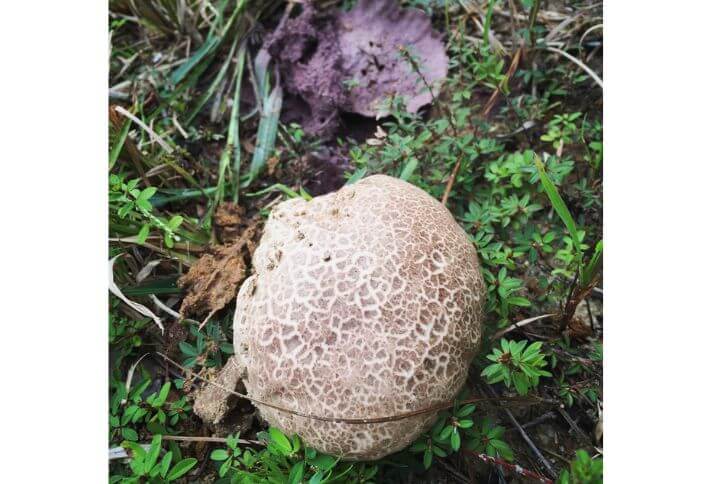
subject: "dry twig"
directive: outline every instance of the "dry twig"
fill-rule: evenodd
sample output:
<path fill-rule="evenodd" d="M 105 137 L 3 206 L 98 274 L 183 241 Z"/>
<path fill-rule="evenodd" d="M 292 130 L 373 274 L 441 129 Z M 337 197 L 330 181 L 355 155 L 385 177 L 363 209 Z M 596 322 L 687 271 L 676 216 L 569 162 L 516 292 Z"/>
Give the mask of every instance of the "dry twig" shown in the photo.
<path fill-rule="evenodd" d="M 554 479 L 556 478 L 556 474 L 549 461 L 545 458 L 513 415 L 507 408 L 501 408 L 504 410 L 512 424 L 517 428 L 520 434 L 531 450 L 545 468 L 550 477 Z M 493 389 L 488 385 L 486 387 L 489 393 L 496 399 L 497 395 Z"/>

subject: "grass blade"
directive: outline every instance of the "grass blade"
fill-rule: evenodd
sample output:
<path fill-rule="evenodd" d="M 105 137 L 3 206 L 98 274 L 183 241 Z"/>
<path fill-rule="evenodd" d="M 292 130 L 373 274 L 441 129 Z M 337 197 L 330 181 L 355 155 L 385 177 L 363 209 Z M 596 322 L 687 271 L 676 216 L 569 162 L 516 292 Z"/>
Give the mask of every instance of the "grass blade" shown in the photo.
<path fill-rule="evenodd" d="M 293 198 L 302 198 L 308 202 L 312 198 L 302 187 L 299 193 L 289 187 L 285 185 L 280 183 L 276 183 L 260 191 L 252 193 L 249 193 L 245 196 L 252 197 L 258 196 L 275 191 L 280 191 L 287 195 L 288 197 Z"/>
<path fill-rule="evenodd" d="M 264 99 L 260 122 L 258 128 L 256 144 L 253 157 L 246 182 L 246 187 L 255 180 L 267 161 L 274 147 L 277 134 L 278 124 L 282 101 L 282 91 L 280 86 L 276 86 L 269 95 Z"/>
<path fill-rule="evenodd" d="M 240 107 L 241 85 L 245 60 L 245 48 L 242 47 L 238 56 L 235 77 L 235 93 L 233 106 L 233 110 L 231 115 L 234 121 L 233 154 L 234 157 L 232 174 L 233 202 L 237 204 L 239 195 L 240 179 L 241 150 L 239 136 L 239 115 Z"/>
<path fill-rule="evenodd" d="M 108 169 L 111 170 L 114 166 L 120 154 L 122 148 L 129 132 L 131 124 L 131 119 L 127 118 L 123 125 L 121 130 L 118 135 L 109 157 L 109 165 Z"/>
<path fill-rule="evenodd" d="M 175 70 L 170 77 L 170 82 L 175 85 L 182 81 L 203 59 L 210 58 L 214 56 L 220 46 L 224 41 L 238 17 L 241 13 L 246 4 L 246 0 L 239 0 L 233 12 L 227 22 L 220 36 L 218 37 L 208 37 L 201 47 L 193 54 L 189 60 Z"/>
<path fill-rule="evenodd" d="M 232 111 L 230 117 L 226 147 L 222 154 L 219 165 L 218 174 L 218 183 L 215 193 L 213 210 L 224 199 L 225 191 L 225 180 L 226 174 L 230 169 L 230 160 L 233 153 L 236 158 L 236 163 L 238 164 L 237 183 L 233 184 L 234 193 L 238 193 L 239 179 L 239 160 L 240 156 L 239 127 L 240 80 L 241 80 L 244 63 L 244 50 L 242 47 L 237 55 L 236 80 L 236 89 Z M 237 195 L 233 198 L 237 199 Z M 233 176 L 235 179 L 235 172 Z"/>
<path fill-rule="evenodd" d="M 584 269 L 581 275 L 582 277 L 582 286 L 589 285 L 600 270 L 602 263 L 603 246 L 603 242 L 601 239 L 596 245 L 590 261 Z"/>
<path fill-rule="evenodd" d="M 219 45 L 220 39 L 215 37 L 207 39 L 199 49 L 183 64 L 178 67 L 170 76 L 170 81 L 174 87 L 186 77 L 192 69 L 196 67 L 210 52 L 214 52 Z"/>
<path fill-rule="evenodd" d="M 224 77 L 228 69 L 237 47 L 237 40 L 236 40 L 218 73 L 212 83 L 203 95 L 198 101 L 192 109 L 190 113 L 185 120 L 185 124 L 189 125 L 194 119 L 202 108 L 209 100 L 218 88 Z"/>
<path fill-rule="evenodd" d="M 535 161 L 541 182 L 547 195 L 551 202 L 554 209 L 566 226 L 574 243 L 574 246 L 578 256 L 579 266 L 581 266 L 582 254 L 576 224 L 565 203 L 559 193 L 556 187 L 550 179 L 545 170 L 545 167 L 539 157 L 535 155 Z"/>

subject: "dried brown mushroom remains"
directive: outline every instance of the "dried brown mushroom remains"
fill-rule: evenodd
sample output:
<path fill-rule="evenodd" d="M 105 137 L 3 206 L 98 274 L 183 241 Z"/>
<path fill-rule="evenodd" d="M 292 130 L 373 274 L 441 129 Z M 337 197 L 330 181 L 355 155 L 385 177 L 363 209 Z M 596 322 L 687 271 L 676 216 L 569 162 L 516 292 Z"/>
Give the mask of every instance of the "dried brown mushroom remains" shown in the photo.
<path fill-rule="evenodd" d="M 256 273 L 245 282 L 238 295 L 234 323 L 236 360 L 246 370 L 242 379 L 251 397 L 305 414 L 352 419 L 396 415 L 452 401 L 466 380 L 468 367 L 479 346 L 485 289 L 475 249 L 445 207 L 421 189 L 397 179 L 377 174 L 310 201 L 295 199 L 279 204 L 271 213 L 252 263 Z M 377 459 L 404 448 L 435 422 L 436 412 L 383 423 L 358 424 L 320 421 L 258 405 L 262 417 L 288 434 L 298 433 L 306 443 L 324 452 L 355 460 Z"/>

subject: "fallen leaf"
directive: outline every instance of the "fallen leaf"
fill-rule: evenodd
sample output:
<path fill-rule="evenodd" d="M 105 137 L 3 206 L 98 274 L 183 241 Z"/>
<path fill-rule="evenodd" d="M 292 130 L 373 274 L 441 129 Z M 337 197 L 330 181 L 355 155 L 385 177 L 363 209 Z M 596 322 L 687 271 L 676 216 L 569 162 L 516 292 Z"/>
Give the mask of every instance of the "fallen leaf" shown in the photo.
<path fill-rule="evenodd" d="M 120 254 L 109 260 L 109 289 L 111 292 L 125 303 L 144 316 L 151 318 L 164 334 L 164 328 L 160 318 L 148 308 L 141 304 L 131 300 L 124 295 L 114 280 L 114 272 L 113 270 L 115 262 L 121 254 Z"/>

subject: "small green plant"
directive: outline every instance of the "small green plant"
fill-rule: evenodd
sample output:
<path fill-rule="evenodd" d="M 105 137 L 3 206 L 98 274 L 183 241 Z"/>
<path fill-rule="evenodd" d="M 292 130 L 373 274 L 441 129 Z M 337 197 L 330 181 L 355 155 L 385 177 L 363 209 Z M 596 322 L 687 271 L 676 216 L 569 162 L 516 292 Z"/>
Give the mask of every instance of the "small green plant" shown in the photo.
<path fill-rule="evenodd" d="M 454 451 L 459 451 L 461 444 L 461 431 L 472 427 L 474 423 L 472 419 L 467 417 L 475 411 L 475 404 L 469 404 L 455 409 L 453 413 L 449 418 L 443 419 L 435 426 L 433 432 L 437 435 L 439 440 L 445 442 L 449 442 L 450 448 Z"/>
<path fill-rule="evenodd" d="M 547 259 L 548 255 L 554 252 L 554 244 L 557 234 L 553 231 L 549 231 L 544 234 L 540 233 L 536 226 L 529 224 L 522 232 L 518 233 L 513 237 L 517 245 L 514 249 L 518 254 L 526 254 L 530 263 L 535 263 L 540 259 Z"/>
<path fill-rule="evenodd" d="M 145 424 L 148 431 L 152 433 L 174 433 L 173 427 L 177 425 L 179 421 L 187 419 L 191 407 L 184 396 L 173 402 L 167 402 L 172 382 L 166 382 L 158 392 L 154 392 L 143 398 L 142 394 L 151 383 L 151 379 L 145 378 L 127 393 L 124 383 L 117 385 L 117 390 L 111 398 L 111 411 L 110 420 L 111 440 L 119 436 L 128 441 L 135 441 L 139 439 L 138 433 L 134 426 L 141 423 Z"/>
<path fill-rule="evenodd" d="M 598 401 L 599 395 L 597 389 L 593 388 L 589 383 L 568 383 L 562 378 L 558 380 L 559 386 L 558 394 L 565 403 L 567 407 L 571 407 L 577 401 L 588 402 L 595 405 Z"/>
<path fill-rule="evenodd" d="M 576 124 L 576 120 L 581 116 L 580 112 L 565 114 L 558 114 L 548 123 L 548 132 L 541 136 L 541 140 L 551 142 L 554 149 L 560 150 L 566 145 L 574 142 L 579 130 Z"/>
<path fill-rule="evenodd" d="M 226 437 L 226 444 L 227 448 L 223 449 L 216 449 L 211 453 L 210 457 L 212 461 L 222 462 L 218 471 L 220 477 L 224 477 L 230 471 L 231 467 L 240 467 L 244 465 L 252 465 L 253 461 L 252 453 L 248 450 L 242 451 L 238 446 L 238 440 L 239 432 L 234 435 Z"/>
<path fill-rule="evenodd" d="M 184 476 L 197 464 L 197 459 L 193 458 L 179 459 L 172 467 L 174 452 L 168 450 L 160 460 L 159 458 L 162 452 L 162 435 L 155 435 L 148 449 L 135 442 L 125 441 L 122 446 L 132 451 L 132 457 L 128 465 L 133 475 L 129 477 L 115 475 L 110 478 L 109 483 L 115 483 L 130 484 L 146 482 L 153 483 L 163 483 L 172 482 Z"/>
<path fill-rule="evenodd" d="M 601 484 L 603 481 L 603 458 L 592 459 L 586 451 L 580 449 L 576 451 L 576 455 L 574 459 L 571 463 L 569 469 L 564 469 L 559 476 L 556 484 Z"/>
<path fill-rule="evenodd" d="M 504 339 L 500 340 L 501 348 L 494 347 L 491 354 L 487 355 L 488 360 L 494 362 L 483 370 L 481 374 L 487 378 L 488 383 L 497 383 L 502 381 L 509 389 L 512 385 L 520 395 L 525 395 L 533 388 L 537 387 L 541 376 L 551 377 L 551 373 L 543 369 L 547 364 L 545 356 L 541 351 L 542 342 L 536 342 L 529 345 L 526 340 L 517 342 Z"/>
<path fill-rule="evenodd" d="M 469 450 L 476 452 L 485 452 L 489 455 L 502 457 L 508 460 L 512 460 L 513 454 L 509 446 L 502 439 L 505 429 L 501 427 L 493 427 L 488 419 L 483 419 L 480 425 L 476 425 L 472 415 L 477 408 L 473 403 L 455 407 L 449 411 L 441 413 L 432 428 L 412 445 L 409 450 L 413 453 L 422 453 L 422 463 L 426 469 L 430 469 L 434 456 L 442 458 L 460 450 L 463 445 Z"/>
<path fill-rule="evenodd" d="M 441 429 L 440 425 L 444 425 L 438 421 L 431 431 L 421 437 L 409 448 L 410 452 L 415 453 L 423 453 L 422 461 L 425 469 L 429 469 L 432 464 L 433 456 L 442 457 L 446 457 L 448 453 L 449 442 L 440 439 L 440 433 L 436 431 Z"/>
<path fill-rule="evenodd" d="M 147 240 L 152 226 L 162 231 L 165 245 L 169 248 L 173 247 L 175 242 L 182 240 L 176 232 L 184 220 L 181 215 L 176 215 L 168 220 L 154 214 L 150 200 L 157 191 L 157 187 L 148 187 L 140 190 L 138 186 L 140 179 L 135 179 L 125 182 L 121 176 L 112 173 L 109 177 L 109 206 L 113 211 L 113 215 L 121 221 L 128 219 L 140 225 L 137 235 L 137 243 L 142 244 Z M 114 223 L 114 216 L 110 220 Z"/>
<path fill-rule="evenodd" d="M 522 296 L 516 294 L 523 289 L 523 281 L 517 278 L 509 277 L 506 267 L 502 267 L 495 277 L 488 271 L 483 272 L 488 292 L 488 296 L 486 299 L 486 311 L 494 311 L 500 316 L 502 324 L 507 322 L 511 307 L 529 307 L 531 304 L 529 300 Z"/>
<path fill-rule="evenodd" d="M 183 366 L 193 368 L 197 366 L 208 367 L 221 367 L 223 363 L 223 354 L 231 356 L 234 352 L 233 345 L 228 342 L 217 323 L 208 323 L 202 331 L 194 326 L 190 326 L 190 332 L 195 338 L 195 345 L 191 344 L 185 341 L 179 343 L 179 347 L 182 353 L 186 357 L 183 362 Z"/>
<path fill-rule="evenodd" d="M 109 344 L 115 347 L 118 353 L 116 357 L 117 363 L 142 345 L 142 332 L 149 324 L 151 320 L 148 318 L 136 319 L 132 320 L 120 314 L 116 311 L 109 311 Z M 118 305 L 118 300 L 114 299 L 112 304 Z"/>
<path fill-rule="evenodd" d="M 213 461 L 221 462 L 218 473 L 221 477 L 229 477 L 231 483 L 256 483 L 260 482 L 280 484 L 297 484 L 303 482 L 316 484 L 351 483 L 370 483 L 378 470 L 378 466 L 362 463 L 341 463 L 335 457 L 321 453 L 312 448 L 306 446 L 298 436 L 288 437 L 278 429 L 272 427 L 266 432 L 261 432 L 257 435 L 267 446 L 263 449 L 258 451 L 251 449 L 240 450 L 237 434 L 226 439 L 226 448 L 213 450 L 211 457 Z"/>
<path fill-rule="evenodd" d="M 499 457 L 509 461 L 514 459 L 512 448 L 502 439 L 505 433 L 505 428 L 501 426 L 494 426 L 489 418 L 484 418 L 479 426 L 475 427 L 465 446 L 467 449 L 479 453 L 484 452 L 489 456 L 498 458 Z"/>

